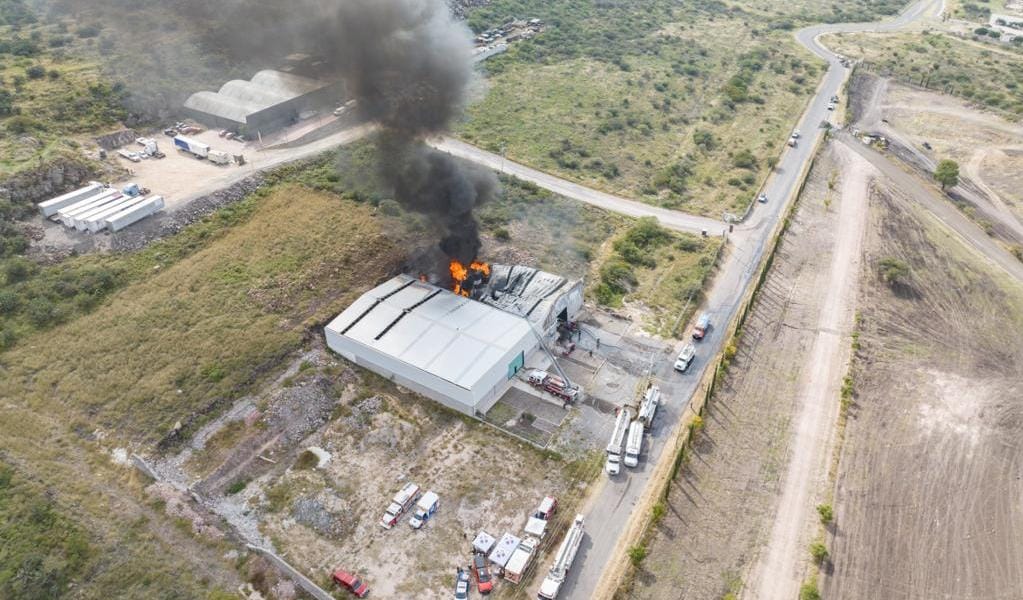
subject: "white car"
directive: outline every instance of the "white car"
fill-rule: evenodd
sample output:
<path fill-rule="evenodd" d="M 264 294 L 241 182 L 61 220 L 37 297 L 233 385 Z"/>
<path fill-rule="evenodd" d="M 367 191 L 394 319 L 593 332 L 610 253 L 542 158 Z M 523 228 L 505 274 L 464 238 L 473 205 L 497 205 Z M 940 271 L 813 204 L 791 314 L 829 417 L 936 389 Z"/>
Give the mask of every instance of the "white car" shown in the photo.
<path fill-rule="evenodd" d="M 685 372 L 688 368 L 695 356 L 696 350 L 694 344 L 688 343 L 681 350 L 674 364 L 674 369 L 680 372 Z"/>
<path fill-rule="evenodd" d="M 833 103 L 829 103 L 827 106 L 827 110 L 832 111 L 835 109 L 835 104 Z"/>

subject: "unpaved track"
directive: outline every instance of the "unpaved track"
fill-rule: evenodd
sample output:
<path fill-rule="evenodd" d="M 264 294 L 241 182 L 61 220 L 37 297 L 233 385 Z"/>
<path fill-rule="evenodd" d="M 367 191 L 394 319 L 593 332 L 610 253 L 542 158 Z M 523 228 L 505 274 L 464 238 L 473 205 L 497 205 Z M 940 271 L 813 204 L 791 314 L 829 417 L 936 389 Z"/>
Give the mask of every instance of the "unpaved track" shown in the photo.
<path fill-rule="evenodd" d="M 837 230 L 827 278 L 822 290 L 824 297 L 817 321 L 815 338 L 800 379 L 794 423 L 794 441 L 777 510 L 766 549 L 759 558 L 751 574 L 745 597 L 766 600 L 795 598 L 803 574 L 812 526 L 813 506 L 816 495 L 826 481 L 828 463 L 839 406 L 839 387 L 849 359 L 849 337 L 853 325 L 862 241 L 868 216 L 866 201 L 870 178 L 874 171 L 866 161 L 840 146 L 836 146 L 845 163 L 838 209 L 840 226 Z"/>

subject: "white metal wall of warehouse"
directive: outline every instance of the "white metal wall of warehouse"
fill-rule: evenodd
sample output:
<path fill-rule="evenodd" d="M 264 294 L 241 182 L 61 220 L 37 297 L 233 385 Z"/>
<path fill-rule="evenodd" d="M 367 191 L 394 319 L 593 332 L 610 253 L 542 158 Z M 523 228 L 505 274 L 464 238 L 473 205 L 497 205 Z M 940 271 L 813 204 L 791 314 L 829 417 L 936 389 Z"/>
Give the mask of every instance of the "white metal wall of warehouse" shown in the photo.
<path fill-rule="evenodd" d="M 499 399 L 516 369 L 522 367 L 524 357 L 538 347 L 538 339 L 526 320 L 482 303 L 459 296 L 449 291 L 406 275 L 399 275 L 366 293 L 326 326 L 325 333 L 329 347 L 349 360 L 453 409 L 469 415 L 483 414 Z"/>

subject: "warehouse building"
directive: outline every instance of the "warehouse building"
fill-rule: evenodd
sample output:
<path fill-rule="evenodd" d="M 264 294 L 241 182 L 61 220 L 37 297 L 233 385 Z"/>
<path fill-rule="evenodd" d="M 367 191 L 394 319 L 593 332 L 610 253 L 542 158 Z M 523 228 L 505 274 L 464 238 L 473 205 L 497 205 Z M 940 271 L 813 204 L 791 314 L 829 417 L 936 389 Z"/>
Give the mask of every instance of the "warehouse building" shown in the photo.
<path fill-rule="evenodd" d="M 527 357 L 539 348 L 539 336 L 545 334 L 537 325 L 552 315 L 556 323 L 559 315 L 573 319 L 582 305 L 581 284 L 530 268 L 496 266 L 493 272 L 508 276 L 503 279 L 490 278 L 498 287 L 487 286 L 480 301 L 457 295 L 451 291 L 406 275 L 397 276 L 366 293 L 325 327 L 327 346 L 345 358 L 459 412 L 474 416 L 485 414 L 507 390 L 513 377 L 524 367 Z M 504 303 L 511 311 L 487 302 Z"/>
<path fill-rule="evenodd" d="M 251 80 L 233 80 L 224 84 L 218 92 L 202 91 L 194 94 L 184 103 L 184 111 L 190 117 L 213 128 L 224 129 L 251 135 L 266 134 L 294 123 L 306 112 L 338 105 L 343 98 L 343 86 L 338 82 L 325 82 L 275 70 L 259 71 Z"/>

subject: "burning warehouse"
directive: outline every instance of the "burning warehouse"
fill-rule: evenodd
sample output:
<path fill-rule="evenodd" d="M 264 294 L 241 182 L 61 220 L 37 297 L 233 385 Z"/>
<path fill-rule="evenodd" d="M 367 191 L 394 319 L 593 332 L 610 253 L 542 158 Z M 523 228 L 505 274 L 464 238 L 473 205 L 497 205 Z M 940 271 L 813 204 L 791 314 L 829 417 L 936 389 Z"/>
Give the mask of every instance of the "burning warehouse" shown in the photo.
<path fill-rule="evenodd" d="M 398 275 L 363 295 L 325 327 L 327 345 L 345 358 L 455 410 L 470 415 L 485 414 L 505 392 L 512 379 L 539 345 L 541 336 L 548 342 L 556 336 L 559 322 L 574 321 L 582 306 L 582 283 L 524 266 L 493 265 L 486 274 L 480 264 L 457 272 L 453 264 L 454 289 L 443 288 L 407 275 Z"/>

